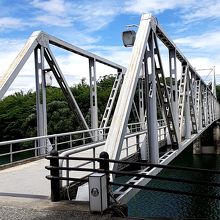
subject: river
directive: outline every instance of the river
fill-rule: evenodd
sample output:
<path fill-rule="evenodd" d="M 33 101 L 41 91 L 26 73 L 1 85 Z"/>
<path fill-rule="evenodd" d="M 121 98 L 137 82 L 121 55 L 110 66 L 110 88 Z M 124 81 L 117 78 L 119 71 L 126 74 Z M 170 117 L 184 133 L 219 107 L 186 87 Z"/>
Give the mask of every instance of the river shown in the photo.
<path fill-rule="evenodd" d="M 145 191 L 141 190 L 138 194 L 130 200 L 128 204 L 129 216 L 138 217 L 155 217 L 182 218 L 187 218 L 220 219 L 220 200 L 216 200 L 198 197 L 185 196 L 166 193 L 149 191 Z M 220 170 L 220 155 L 193 155 L 192 150 L 192 146 L 190 146 L 185 150 L 176 158 L 169 165 L 200 168 Z M 216 187 L 211 187 L 194 185 L 190 184 L 177 183 L 166 181 L 152 180 L 149 184 L 149 186 L 165 188 L 170 189 L 175 189 L 179 190 L 199 193 L 214 194 L 218 193 L 220 196 L 220 188 Z M 164 169 L 159 175 L 163 176 L 172 177 L 195 180 L 201 180 L 215 182 L 220 182 L 220 175 L 212 174 L 204 174 L 192 172 L 180 171 L 166 170 Z"/>

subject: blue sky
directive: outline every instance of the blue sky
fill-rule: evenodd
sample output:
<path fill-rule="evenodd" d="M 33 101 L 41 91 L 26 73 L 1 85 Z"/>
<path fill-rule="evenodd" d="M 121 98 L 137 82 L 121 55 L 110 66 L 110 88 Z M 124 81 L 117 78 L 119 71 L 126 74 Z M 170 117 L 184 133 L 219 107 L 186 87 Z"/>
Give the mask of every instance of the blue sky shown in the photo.
<path fill-rule="evenodd" d="M 2 75 L 33 31 L 42 30 L 75 45 L 96 53 L 123 65 L 127 66 L 131 50 L 123 47 L 121 39 L 121 32 L 126 29 L 126 24 L 139 24 L 142 13 L 151 13 L 156 16 L 159 22 L 165 31 L 182 51 L 194 67 L 199 68 L 205 68 L 216 67 L 217 80 L 220 84 L 220 66 L 219 62 L 220 58 L 220 0 L 184 0 L 180 1 L 174 0 L 96 0 L 15 0 L 11 1 L 5 0 L 1 0 L 0 5 L 0 76 Z M 81 60 L 66 54 L 58 54 L 58 60 L 64 69 L 64 73 L 75 64 L 78 66 Z M 25 66 L 23 74 L 23 79 L 18 79 L 17 84 L 11 85 L 19 89 L 24 89 L 27 84 L 28 76 L 31 70 L 31 62 Z M 84 73 L 75 73 L 79 75 L 71 79 L 73 83 L 81 78 Z M 205 76 L 208 72 L 202 70 L 201 74 Z M 29 87 L 33 86 L 34 82 L 29 84 Z"/>

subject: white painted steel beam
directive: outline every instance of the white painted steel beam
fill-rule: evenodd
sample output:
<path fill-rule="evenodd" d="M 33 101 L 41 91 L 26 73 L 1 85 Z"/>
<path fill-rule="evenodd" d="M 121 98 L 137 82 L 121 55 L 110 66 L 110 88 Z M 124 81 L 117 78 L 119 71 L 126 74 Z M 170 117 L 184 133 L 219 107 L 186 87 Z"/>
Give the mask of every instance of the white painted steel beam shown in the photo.
<path fill-rule="evenodd" d="M 33 33 L 24 46 L 20 52 L 9 67 L 4 74 L 0 79 L 0 99 L 2 99 L 5 94 L 12 83 L 17 76 L 19 72 L 22 68 L 34 50 L 38 44 L 38 42 L 37 40 L 41 34 L 41 32 L 33 32 Z"/>
<path fill-rule="evenodd" d="M 123 76 L 125 73 L 118 70 L 118 72 L 115 79 L 111 92 L 109 96 L 107 104 L 103 115 L 102 120 L 100 124 L 100 128 L 103 128 L 108 126 L 109 119 L 113 109 L 113 107 L 115 103 L 116 98 L 120 90 L 121 85 L 123 80 Z"/>
<path fill-rule="evenodd" d="M 35 60 L 35 71 L 36 91 L 36 100 L 37 120 L 37 135 L 40 136 L 46 136 L 47 134 L 47 120 L 46 101 L 46 86 L 44 68 L 44 49 L 42 46 L 38 46 L 40 47 L 35 48 L 34 52 Z M 42 139 L 38 140 L 38 148 L 39 146 L 38 153 L 40 155 L 44 155 L 48 152 L 46 152 L 47 148 L 41 148 L 42 146 L 46 146 L 46 139 Z"/>
<path fill-rule="evenodd" d="M 89 59 L 89 70 L 90 88 L 90 103 L 91 121 L 91 128 L 94 129 L 98 128 L 98 110 L 97 97 L 97 93 L 96 76 L 96 61 L 93 59 Z M 94 134 L 96 140 L 98 135 L 95 131 Z"/>
<path fill-rule="evenodd" d="M 148 39 L 148 43 L 149 49 L 146 50 L 145 57 L 145 76 L 147 87 L 146 102 L 147 100 L 147 119 L 148 137 L 149 151 L 149 155 L 150 163 L 155 163 L 156 165 L 159 161 L 159 147 L 158 143 L 157 118 L 157 92 L 156 88 L 157 84 L 156 79 L 155 60 L 154 56 L 155 58 L 154 49 L 155 51 L 154 38 L 155 34 L 152 30 L 151 32 Z"/>
<path fill-rule="evenodd" d="M 150 33 L 152 19 L 151 15 L 144 14 L 141 19 L 140 25 L 137 34 L 135 42 L 127 71 L 125 75 L 121 90 L 116 107 L 112 120 L 107 140 L 105 146 L 104 150 L 109 153 L 109 157 L 112 159 L 119 159 L 121 151 L 123 141 L 126 130 L 128 120 L 130 113 L 132 103 L 140 72 L 144 55 L 146 48 L 147 40 Z M 116 165 L 113 167 L 110 168 L 116 169 Z"/>
<path fill-rule="evenodd" d="M 51 44 L 64 49 L 65 50 L 72 52 L 79 55 L 83 56 L 87 58 L 96 60 L 98 62 L 106 65 L 116 69 L 125 70 L 125 67 L 122 66 L 104 58 L 92 53 L 82 49 L 64 41 L 53 36 L 45 33 L 47 36 L 50 44 Z"/>
<path fill-rule="evenodd" d="M 169 61 L 170 77 L 171 95 L 171 105 L 173 114 L 173 118 L 175 126 L 175 129 L 177 134 L 178 140 L 180 140 L 179 133 L 179 123 L 178 106 L 178 95 L 177 78 L 177 72 L 176 55 L 176 49 L 174 48 L 170 49 L 169 50 Z"/>
<path fill-rule="evenodd" d="M 89 130 L 89 127 L 78 105 L 74 97 L 62 72 L 52 52 L 49 47 L 45 49 L 45 57 L 49 65 L 61 88 L 65 96 L 66 97 L 71 108 L 75 108 L 78 115 L 82 122 L 85 129 Z"/>

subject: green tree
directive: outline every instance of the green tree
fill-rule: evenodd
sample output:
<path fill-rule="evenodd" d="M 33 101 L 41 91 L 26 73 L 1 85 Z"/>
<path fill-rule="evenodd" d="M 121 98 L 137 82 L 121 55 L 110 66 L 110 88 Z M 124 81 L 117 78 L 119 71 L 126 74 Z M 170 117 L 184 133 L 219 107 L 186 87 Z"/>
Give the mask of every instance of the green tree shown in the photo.
<path fill-rule="evenodd" d="M 217 85 L 216 88 L 216 93 L 218 102 L 220 103 L 220 85 Z"/>

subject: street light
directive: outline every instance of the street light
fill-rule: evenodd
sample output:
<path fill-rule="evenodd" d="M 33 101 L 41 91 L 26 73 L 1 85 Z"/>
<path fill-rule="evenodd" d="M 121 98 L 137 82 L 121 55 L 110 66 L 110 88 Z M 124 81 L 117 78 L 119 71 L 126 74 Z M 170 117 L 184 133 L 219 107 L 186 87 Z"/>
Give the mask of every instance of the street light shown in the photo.
<path fill-rule="evenodd" d="M 133 30 L 127 30 L 122 32 L 122 37 L 123 43 L 125 47 L 132 47 L 134 44 L 136 37 L 136 32 Z M 139 27 L 136 25 L 127 25 L 127 28 L 134 27 Z"/>

